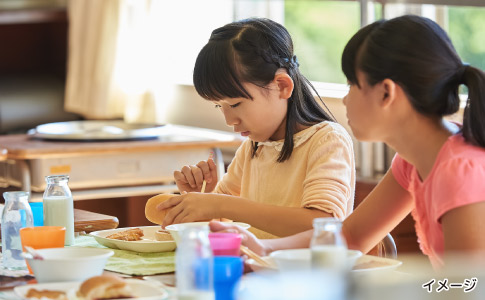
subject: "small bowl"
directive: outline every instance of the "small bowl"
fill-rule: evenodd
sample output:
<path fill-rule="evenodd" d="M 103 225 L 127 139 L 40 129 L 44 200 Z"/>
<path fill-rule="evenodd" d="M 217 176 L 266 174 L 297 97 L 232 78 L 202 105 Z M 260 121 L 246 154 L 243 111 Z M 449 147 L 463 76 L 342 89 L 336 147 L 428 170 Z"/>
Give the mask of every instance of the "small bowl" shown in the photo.
<path fill-rule="evenodd" d="M 25 257 L 32 269 L 38 283 L 54 282 L 83 281 L 91 276 L 101 275 L 108 258 L 114 254 L 112 250 L 93 248 L 48 248 L 35 250 L 44 258 L 42 260 Z"/>
<path fill-rule="evenodd" d="M 164 227 L 166 228 L 164 229 L 169 231 L 173 237 L 177 245 L 179 243 L 180 237 L 179 232 L 187 228 L 192 227 L 204 226 L 208 226 L 209 222 L 191 222 L 189 223 L 184 223 L 174 224 Z M 237 222 L 231 222 L 231 225 L 236 225 L 241 227 L 245 229 L 247 229 L 251 227 L 249 224 Z"/>
<path fill-rule="evenodd" d="M 275 262 L 278 267 L 278 269 L 283 271 L 286 270 L 309 269 L 311 268 L 311 249 L 307 248 L 305 249 L 295 249 L 279 250 L 271 253 L 270 256 Z M 346 263 L 346 268 L 350 271 L 359 257 L 362 256 L 362 252 L 355 250 L 347 250 Z"/>

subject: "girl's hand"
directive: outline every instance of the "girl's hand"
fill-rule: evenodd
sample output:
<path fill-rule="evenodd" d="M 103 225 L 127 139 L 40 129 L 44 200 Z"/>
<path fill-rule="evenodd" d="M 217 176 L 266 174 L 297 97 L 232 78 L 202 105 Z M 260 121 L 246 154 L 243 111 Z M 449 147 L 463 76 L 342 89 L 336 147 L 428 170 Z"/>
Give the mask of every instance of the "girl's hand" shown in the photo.
<path fill-rule="evenodd" d="M 241 241 L 242 245 L 247 247 L 260 256 L 264 256 L 268 255 L 270 251 L 268 247 L 264 244 L 264 240 L 259 240 L 254 234 L 243 228 L 239 226 L 228 223 L 223 223 L 215 221 L 210 221 L 209 225 L 211 232 L 228 232 L 239 233 L 242 237 Z"/>
<path fill-rule="evenodd" d="M 211 158 L 206 161 L 201 161 L 196 165 L 185 166 L 179 171 L 174 171 L 174 178 L 177 186 L 180 192 L 200 192 L 205 178 L 206 182 L 205 193 L 209 193 L 213 191 L 216 185 L 218 180 L 217 175 L 217 171 L 215 163 L 212 158 Z"/>
<path fill-rule="evenodd" d="M 225 195 L 214 194 L 188 193 L 173 197 L 161 203 L 157 206 L 157 210 L 169 209 L 163 221 L 162 227 L 164 228 L 170 224 L 203 221 L 207 221 L 212 219 L 221 217 L 219 209 Z"/>

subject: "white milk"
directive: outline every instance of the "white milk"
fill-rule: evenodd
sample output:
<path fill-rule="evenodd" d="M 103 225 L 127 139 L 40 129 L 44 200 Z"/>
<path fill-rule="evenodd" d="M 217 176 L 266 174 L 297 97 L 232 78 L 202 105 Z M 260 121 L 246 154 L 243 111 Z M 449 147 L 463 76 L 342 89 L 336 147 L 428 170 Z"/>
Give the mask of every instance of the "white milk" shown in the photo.
<path fill-rule="evenodd" d="M 317 269 L 332 269 L 342 271 L 346 269 L 347 248 L 342 246 L 328 245 L 319 245 L 311 247 L 311 252 L 312 268 Z"/>
<path fill-rule="evenodd" d="M 43 199 L 44 204 L 44 226 L 62 226 L 66 227 L 65 238 L 65 245 L 72 245 L 74 242 L 74 220 L 73 201 L 73 197 L 57 196 L 48 196 Z"/>

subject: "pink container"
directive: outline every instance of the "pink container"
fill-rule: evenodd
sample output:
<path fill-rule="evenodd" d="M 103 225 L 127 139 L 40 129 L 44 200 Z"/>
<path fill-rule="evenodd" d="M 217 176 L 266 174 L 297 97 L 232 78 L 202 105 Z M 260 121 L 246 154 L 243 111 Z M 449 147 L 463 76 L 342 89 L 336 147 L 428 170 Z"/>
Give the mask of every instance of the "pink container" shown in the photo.
<path fill-rule="evenodd" d="M 241 235 L 237 233 L 227 233 L 220 232 L 216 233 L 209 233 L 209 238 L 212 250 L 215 256 L 238 256 L 240 255 Z"/>

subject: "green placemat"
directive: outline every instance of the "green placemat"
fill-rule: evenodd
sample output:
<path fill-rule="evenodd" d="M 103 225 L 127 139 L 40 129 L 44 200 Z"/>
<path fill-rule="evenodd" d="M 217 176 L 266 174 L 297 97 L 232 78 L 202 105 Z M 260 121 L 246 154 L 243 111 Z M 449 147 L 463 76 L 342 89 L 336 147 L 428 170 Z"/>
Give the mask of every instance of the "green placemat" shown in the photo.
<path fill-rule="evenodd" d="M 114 249 L 110 249 L 114 251 L 114 255 L 108 259 L 105 268 L 105 270 L 131 275 L 135 275 L 142 276 L 159 274 L 173 272 L 175 271 L 175 252 L 151 253 L 142 253 L 124 250 Z M 85 247 L 108 248 L 97 243 L 93 236 L 80 236 L 75 239 L 74 247 Z"/>

